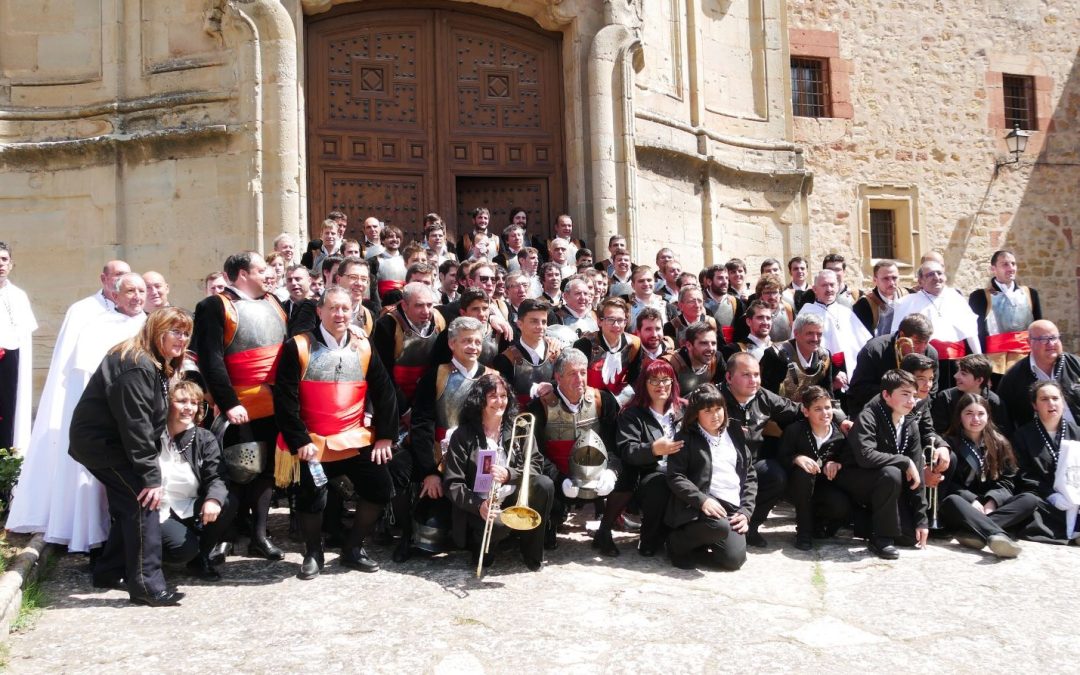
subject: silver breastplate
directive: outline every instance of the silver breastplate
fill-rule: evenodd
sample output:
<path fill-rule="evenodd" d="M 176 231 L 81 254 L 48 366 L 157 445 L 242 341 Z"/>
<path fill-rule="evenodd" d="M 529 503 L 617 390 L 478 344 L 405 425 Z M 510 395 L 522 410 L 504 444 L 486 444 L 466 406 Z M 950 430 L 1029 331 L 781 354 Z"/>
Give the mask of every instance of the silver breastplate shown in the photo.
<path fill-rule="evenodd" d="M 225 354 L 232 354 L 283 343 L 286 337 L 286 326 L 281 314 L 272 304 L 273 300 L 266 299 L 260 300 L 239 299 L 233 302 L 237 315 L 237 328 L 232 340 L 225 350 Z"/>

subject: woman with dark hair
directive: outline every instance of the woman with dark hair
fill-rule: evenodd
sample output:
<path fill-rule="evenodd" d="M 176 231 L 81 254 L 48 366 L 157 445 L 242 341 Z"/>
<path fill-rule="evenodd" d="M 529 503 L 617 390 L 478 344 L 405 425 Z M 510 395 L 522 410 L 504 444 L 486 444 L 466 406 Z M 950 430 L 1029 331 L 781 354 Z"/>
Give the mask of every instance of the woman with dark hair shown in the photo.
<path fill-rule="evenodd" d="M 473 565 L 479 561 L 482 533 L 490 510 L 516 504 L 524 465 L 525 443 L 533 443 L 533 433 L 529 433 L 516 443 L 511 458 L 507 456 L 517 414 L 516 401 L 507 382 L 497 373 L 489 373 L 480 377 L 467 396 L 459 417 L 460 425 L 450 436 L 449 445 L 445 455 L 444 488 L 453 506 L 453 528 L 456 545 L 471 550 Z M 534 446 L 530 460 L 529 493 L 528 506 L 540 514 L 543 522 L 548 520 L 554 492 L 553 480 L 543 474 L 543 453 Z M 520 550 L 527 568 L 533 571 L 539 570 L 543 562 L 545 526 L 519 532 Z M 508 529 L 496 518 L 492 537 L 496 542 L 508 535 Z M 494 504 L 487 501 L 492 481 L 500 483 Z"/>
<path fill-rule="evenodd" d="M 139 334 L 111 348 L 89 383 L 72 415 L 69 453 L 104 485 L 112 524 L 108 540 L 94 567 L 94 586 L 117 587 L 123 578 L 132 602 L 154 606 L 177 604 L 184 594 L 167 589 L 161 567 L 162 541 L 158 508 L 163 497 L 162 476 L 159 463 L 159 442 L 166 429 L 168 405 L 168 381 L 179 371 L 192 330 L 192 317 L 180 308 L 168 307 L 151 312 Z"/>
<path fill-rule="evenodd" d="M 955 531 L 959 544 L 979 550 L 986 546 L 998 557 L 1008 558 L 1016 557 L 1022 551 L 1008 534 L 1029 522 L 1038 506 L 1038 498 L 1031 493 L 1016 494 L 1017 463 L 1009 442 L 997 429 L 991 417 L 991 405 L 982 395 L 968 393 L 961 396 L 954 409 L 950 426 L 944 439 L 956 454 L 957 463 L 938 487 L 941 519 L 946 528 Z"/>
<path fill-rule="evenodd" d="M 801 410 L 803 417 L 785 428 L 780 445 L 779 461 L 788 471 L 788 495 L 796 509 L 796 531 L 795 548 L 809 552 L 813 547 L 812 540 L 816 524 L 821 536 L 831 535 L 827 521 L 833 526 L 846 519 L 849 509 L 847 497 L 830 483 L 841 468 L 839 458 L 847 441 L 835 418 L 830 394 L 822 387 L 810 386 L 801 395 Z M 838 502 L 838 507 L 829 507 Z"/>
<path fill-rule="evenodd" d="M 1065 402 L 1060 384 L 1055 380 L 1044 380 L 1031 385 L 1030 399 L 1036 413 L 1035 418 L 1015 431 L 1013 442 L 1019 473 L 1017 490 L 1034 494 L 1040 502 L 1032 520 L 1021 534 L 1022 538 L 1046 543 L 1067 544 L 1070 540 L 1067 532 L 1065 512 L 1070 505 L 1066 497 L 1055 489 L 1058 460 L 1064 443 L 1080 450 L 1075 444 L 1080 438 L 1080 427 L 1064 418 Z"/>
<path fill-rule="evenodd" d="M 746 534 L 755 505 L 757 481 L 753 462 L 739 426 L 729 426 L 724 397 L 715 385 L 706 382 L 690 394 L 686 411 L 676 439 L 685 443 L 680 450 L 668 457 L 667 479 L 672 495 L 666 515 L 666 523 L 672 530 L 668 538 L 668 548 L 672 564 L 683 569 L 694 569 L 694 553 L 705 551 L 712 563 L 724 569 L 738 570 L 746 561 Z"/>
<path fill-rule="evenodd" d="M 623 469 L 620 473 L 613 492 L 608 496 L 609 504 L 614 500 L 622 501 L 624 509 L 630 495 L 636 494 L 641 506 L 642 522 L 638 550 L 642 556 L 652 557 L 663 542 L 666 531 L 664 524 L 664 513 L 670 497 L 666 475 L 669 456 L 683 447 L 683 441 L 675 440 L 676 431 L 681 420 L 684 402 L 680 398 L 678 383 L 670 364 L 663 360 L 656 360 L 648 364 L 639 374 L 633 387 L 634 395 L 620 414 L 617 422 L 616 437 L 618 452 L 623 461 Z"/>

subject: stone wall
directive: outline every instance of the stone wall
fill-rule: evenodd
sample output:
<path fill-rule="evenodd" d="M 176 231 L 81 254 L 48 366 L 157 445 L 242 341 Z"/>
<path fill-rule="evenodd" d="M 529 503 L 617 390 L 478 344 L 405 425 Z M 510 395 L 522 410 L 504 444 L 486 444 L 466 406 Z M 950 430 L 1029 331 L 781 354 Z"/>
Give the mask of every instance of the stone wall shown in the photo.
<path fill-rule="evenodd" d="M 1041 289 L 1045 311 L 1077 345 L 1080 258 L 1073 234 L 1080 209 L 1080 128 L 1080 64 L 1077 60 L 1079 1 L 966 3 L 962 2 L 864 3 L 827 0 L 793 0 L 788 3 L 790 29 L 801 37 L 804 31 L 831 33 L 838 39 L 840 55 L 850 66 L 850 119 L 794 118 L 794 140 L 805 150 L 806 166 L 813 172 L 813 190 L 808 199 L 813 258 L 818 261 L 826 252 L 839 251 L 856 260 L 851 273 L 867 284 L 871 261 L 865 236 L 868 203 L 911 206 L 911 220 L 917 233 L 903 263 L 917 263 L 920 254 L 933 250 L 943 253 L 952 283 L 969 290 L 987 282 L 989 255 L 1002 246 L 1016 249 L 1022 280 Z M 1006 157 L 1001 73 L 1034 76 L 1038 127 L 1019 163 L 996 168 L 995 162 Z"/>

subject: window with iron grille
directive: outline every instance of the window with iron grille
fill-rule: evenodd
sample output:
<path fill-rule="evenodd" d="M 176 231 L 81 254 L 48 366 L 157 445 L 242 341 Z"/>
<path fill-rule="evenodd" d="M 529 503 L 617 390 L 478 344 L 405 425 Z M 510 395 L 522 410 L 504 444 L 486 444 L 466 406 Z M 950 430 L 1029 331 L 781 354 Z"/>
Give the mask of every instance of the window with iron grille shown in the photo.
<path fill-rule="evenodd" d="M 826 59 L 801 57 L 791 57 L 792 105 L 793 115 L 807 117 L 829 117 L 828 71 Z"/>
<path fill-rule="evenodd" d="M 872 209 L 870 211 L 870 233 L 871 255 L 872 259 L 895 259 L 895 232 L 895 212 L 891 209 Z"/>
<path fill-rule="evenodd" d="M 1006 127 L 1011 129 L 1018 125 L 1021 130 L 1037 130 L 1034 90 L 1034 78 L 1030 76 L 1003 75 L 1004 112 Z"/>

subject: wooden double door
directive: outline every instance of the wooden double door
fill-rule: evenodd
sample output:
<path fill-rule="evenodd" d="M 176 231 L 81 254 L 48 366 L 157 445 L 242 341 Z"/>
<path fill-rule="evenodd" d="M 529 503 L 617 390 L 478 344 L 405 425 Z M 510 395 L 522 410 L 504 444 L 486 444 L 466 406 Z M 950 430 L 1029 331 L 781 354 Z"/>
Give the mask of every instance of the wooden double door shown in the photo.
<path fill-rule="evenodd" d="M 450 5 L 414 3 L 408 10 L 366 2 L 356 8 L 341 7 L 306 23 L 306 94 L 309 219 L 313 236 L 318 236 L 318 223 L 333 209 L 349 215 L 349 235 L 360 239 L 362 220 L 372 215 L 405 231 L 405 240 L 420 239 L 425 213 L 439 212 L 455 237 L 470 221 L 465 213 L 479 205 L 492 210 L 491 226 L 498 231 L 508 223 L 511 206 L 528 209 L 530 234 L 548 233 L 555 217 L 565 209 L 565 167 L 562 135 L 563 115 L 559 37 L 508 13 L 489 11 L 474 13 L 449 9 Z"/>

